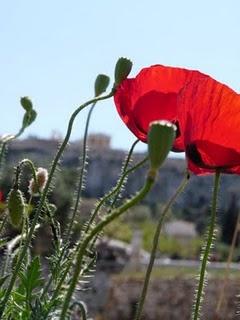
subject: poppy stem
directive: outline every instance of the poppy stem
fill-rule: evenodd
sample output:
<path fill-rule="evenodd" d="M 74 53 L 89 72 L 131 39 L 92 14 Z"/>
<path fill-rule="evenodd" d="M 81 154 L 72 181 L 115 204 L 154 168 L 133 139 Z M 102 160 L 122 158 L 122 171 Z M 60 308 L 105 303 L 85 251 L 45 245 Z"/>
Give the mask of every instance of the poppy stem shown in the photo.
<path fill-rule="evenodd" d="M 76 194 L 75 204 L 73 209 L 71 218 L 68 224 L 68 226 L 66 234 L 66 238 L 65 240 L 67 244 L 70 240 L 72 231 L 74 223 L 78 209 L 82 194 L 84 182 L 84 173 L 86 169 L 87 163 L 87 145 L 88 131 L 91 118 L 91 116 L 95 107 L 97 102 L 94 102 L 91 107 L 88 113 L 86 122 L 85 126 L 83 142 L 82 151 L 82 161 L 81 165 L 79 181 Z"/>
<path fill-rule="evenodd" d="M 124 181 L 128 175 L 136 170 L 142 166 L 148 161 L 148 156 L 141 161 L 139 162 L 134 166 L 125 171 L 121 177 L 120 178 L 116 186 L 104 197 L 101 200 L 94 211 L 90 219 L 91 221 L 88 222 L 85 232 L 85 234 L 87 234 L 93 221 L 103 204 L 117 192 L 120 190 Z M 54 291 L 49 304 L 51 305 L 59 294 L 60 294 L 61 289 L 64 282 L 69 271 L 73 264 L 72 262 L 68 264 L 65 271 L 59 281 L 55 290 Z M 45 295 L 47 291 L 45 287 L 44 289 L 41 298 Z M 81 243 L 79 245 L 73 253 L 74 256 L 76 254 Z M 45 317 L 48 317 L 47 316 L 50 311 L 50 309 L 48 309 L 47 313 L 46 311 Z M 52 279 L 51 278 L 48 280 L 52 282 Z M 109 216 L 112 212 L 108 212 Z M 48 287 L 51 286 L 47 284 Z"/>
<path fill-rule="evenodd" d="M 67 293 L 63 302 L 63 305 L 60 317 L 60 320 L 66 319 L 66 315 L 68 311 L 69 305 L 78 282 L 83 260 L 84 255 L 87 248 L 92 239 L 98 234 L 110 223 L 117 218 L 126 211 L 141 201 L 148 193 L 151 189 L 154 183 L 154 179 L 148 176 L 146 180 L 145 184 L 141 190 L 132 198 L 126 202 L 120 207 L 115 209 L 108 215 L 103 218 L 86 236 L 83 240 L 77 254 L 76 259 L 74 271 L 69 285 Z"/>
<path fill-rule="evenodd" d="M 163 223 L 166 216 L 171 206 L 172 206 L 176 199 L 182 192 L 185 188 L 188 182 L 190 177 L 188 171 L 184 176 L 184 177 L 181 183 L 177 189 L 175 193 L 170 199 L 166 205 L 161 215 L 156 228 L 153 240 L 152 248 L 149 263 L 147 268 L 141 295 L 137 308 L 134 320 L 140 320 L 147 292 L 154 263 L 159 242 L 159 239 Z"/>
<path fill-rule="evenodd" d="M 131 147 L 125 160 L 122 168 L 121 173 L 119 180 L 121 181 L 121 186 L 124 182 L 124 179 L 122 177 L 127 170 L 128 167 L 130 162 L 131 162 L 131 158 L 135 147 L 139 142 L 140 140 L 138 139 L 136 140 L 135 140 Z M 122 189 L 122 186 L 116 193 L 114 198 L 111 203 L 110 206 L 109 212 L 113 209 L 116 203 L 117 202 Z"/>
<path fill-rule="evenodd" d="M 224 277 L 220 292 L 216 308 L 216 315 L 218 315 L 220 313 L 221 307 L 224 307 L 224 298 L 226 285 L 228 284 L 230 269 L 231 263 L 233 258 L 234 250 L 236 246 L 238 236 L 239 232 L 240 220 L 240 215 L 238 212 L 238 215 L 236 225 L 234 231 L 230 248 L 228 256 L 225 270 L 224 275 Z"/>
<path fill-rule="evenodd" d="M 220 176 L 220 172 L 216 170 L 214 181 L 214 185 L 212 197 L 212 201 L 211 214 L 210 223 L 207 235 L 207 241 L 204 250 L 202 258 L 202 262 L 200 272 L 199 280 L 198 285 L 195 302 L 194 302 L 192 318 L 193 320 L 197 320 L 200 319 L 200 315 L 201 305 L 203 298 L 203 293 L 205 281 L 206 271 L 207 264 L 209 260 L 210 251 L 211 249 L 214 236 L 216 218 L 217 204 L 217 197 L 219 188 Z"/>
<path fill-rule="evenodd" d="M 40 215 L 45 203 L 56 170 L 62 155 L 68 143 L 71 136 L 73 126 L 75 119 L 80 112 L 89 105 L 101 100 L 105 100 L 112 97 L 114 93 L 114 89 L 110 93 L 104 96 L 96 97 L 86 102 L 77 108 L 72 114 L 69 121 L 66 134 L 64 139 L 60 146 L 52 164 L 47 182 L 45 187 L 41 195 L 39 203 L 37 208 L 27 237 L 14 270 L 3 298 L 0 302 L 0 319 L 3 314 L 15 283 L 20 269 L 23 261 L 28 249 L 35 231 L 35 228 L 39 219 Z"/>

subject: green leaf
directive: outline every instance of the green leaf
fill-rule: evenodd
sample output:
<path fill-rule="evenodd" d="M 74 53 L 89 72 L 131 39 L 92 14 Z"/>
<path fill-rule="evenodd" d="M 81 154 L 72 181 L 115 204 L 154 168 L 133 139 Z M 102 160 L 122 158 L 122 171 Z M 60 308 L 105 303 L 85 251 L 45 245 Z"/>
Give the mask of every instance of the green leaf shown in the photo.
<path fill-rule="evenodd" d="M 28 267 L 25 273 L 23 272 L 21 272 L 19 276 L 20 276 L 22 284 L 25 288 L 26 292 L 27 292 L 28 296 L 31 296 L 33 290 L 38 287 L 42 285 L 43 279 L 41 278 L 41 274 L 40 261 L 39 257 L 35 257 L 32 261 L 30 265 Z"/>

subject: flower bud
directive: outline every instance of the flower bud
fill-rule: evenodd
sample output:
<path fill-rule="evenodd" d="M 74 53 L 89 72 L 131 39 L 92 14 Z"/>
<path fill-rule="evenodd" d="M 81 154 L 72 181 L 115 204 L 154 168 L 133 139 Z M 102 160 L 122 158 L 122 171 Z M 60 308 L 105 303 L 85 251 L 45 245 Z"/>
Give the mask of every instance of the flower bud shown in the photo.
<path fill-rule="evenodd" d="M 126 58 L 120 57 L 122 58 L 119 58 L 116 64 L 115 69 L 115 86 L 119 85 L 124 80 L 125 80 L 131 71 L 132 67 L 132 61 Z"/>
<path fill-rule="evenodd" d="M 33 109 L 33 105 L 31 100 L 27 97 L 22 97 L 20 100 L 20 102 L 23 108 L 28 112 L 32 110 Z"/>
<path fill-rule="evenodd" d="M 22 97 L 20 100 L 20 102 L 25 111 L 25 112 L 22 123 L 22 129 L 24 129 L 30 125 L 34 122 L 37 116 L 37 112 L 33 109 L 33 105 L 31 101 L 28 97 Z"/>
<path fill-rule="evenodd" d="M 110 80 L 110 79 L 107 75 L 101 74 L 99 74 L 96 79 L 95 82 L 95 97 L 96 97 L 100 95 L 105 92 L 109 84 Z"/>
<path fill-rule="evenodd" d="M 172 147 L 176 134 L 177 129 L 175 125 L 168 121 L 164 120 L 156 121 L 150 123 L 148 135 L 148 148 L 150 163 L 150 169 L 154 174 L 158 170 L 166 158 Z"/>
<path fill-rule="evenodd" d="M 8 196 L 7 203 L 11 224 L 15 227 L 19 227 L 21 225 L 24 214 L 25 208 L 25 204 L 24 199 L 22 193 L 19 189 L 15 188 L 12 188 Z"/>
<path fill-rule="evenodd" d="M 29 183 L 29 193 L 32 195 L 38 195 L 39 191 L 42 192 L 46 185 L 46 183 L 48 179 L 48 173 L 47 169 L 39 167 L 37 170 L 36 175 L 36 182 L 38 183 L 35 183 L 34 179 L 31 179 Z"/>

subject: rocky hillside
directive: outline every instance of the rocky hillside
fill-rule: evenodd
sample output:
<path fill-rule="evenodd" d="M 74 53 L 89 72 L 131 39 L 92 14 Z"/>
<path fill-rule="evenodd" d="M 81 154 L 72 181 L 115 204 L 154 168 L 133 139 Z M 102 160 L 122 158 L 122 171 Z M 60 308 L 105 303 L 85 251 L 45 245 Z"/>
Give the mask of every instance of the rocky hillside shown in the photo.
<path fill-rule="evenodd" d="M 90 139 L 88 165 L 88 171 L 85 194 L 88 197 L 92 197 L 96 198 L 101 196 L 111 188 L 115 183 L 119 175 L 123 160 L 126 155 L 124 151 L 111 149 L 109 145 L 109 138 L 102 135 L 98 136 L 91 135 Z M 58 147 L 58 140 L 46 140 L 35 138 L 28 138 L 30 139 L 14 141 L 9 147 L 7 158 L 7 163 L 12 165 L 17 163 L 20 159 L 29 158 L 39 165 L 48 167 L 51 162 Z M 162 203 L 166 201 L 174 192 L 181 181 L 186 164 L 184 159 L 169 158 L 165 163 L 161 170 L 156 184 L 153 190 L 146 200 L 149 204 Z M 180 197 L 175 206 L 177 208 L 196 213 L 198 215 L 206 212 L 211 195 L 211 190 L 212 176 L 197 177 L 193 176 L 184 194 Z M 238 176 L 228 175 L 222 177 L 222 189 L 220 199 L 220 206 L 224 211 L 228 206 L 234 194 L 238 200 L 240 192 L 240 180 Z M 76 168 L 79 164 L 79 158 L 81 158 L 82 141 L 75 141 L 69 145 L 63 157 L 62 162 L 63 167 L 70 168 Z M 146 167 L 140 169 L 135 173 L 130 176 L 125 190 L 126 196 L 134 193 L 144 182 L 146 171 Z M 145 155 L 141 153 L 137 153 L 134 157 L 134 161 L 142 160 Z M 75 176 L 73 169 L 73 175 Z"/>

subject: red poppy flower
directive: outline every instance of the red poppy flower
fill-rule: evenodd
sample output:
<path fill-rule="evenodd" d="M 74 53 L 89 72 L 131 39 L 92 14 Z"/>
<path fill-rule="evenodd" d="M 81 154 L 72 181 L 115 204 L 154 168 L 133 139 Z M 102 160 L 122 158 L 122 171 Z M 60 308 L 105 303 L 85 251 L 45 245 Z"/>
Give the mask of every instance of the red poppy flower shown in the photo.
<path fill-rule="evenodd" d="M 114 98 L 117 109 L 121 117 L 130 130 L 141 140 L 146 142 L 149 123 L 153 121 L 162 119 L 171 121 L 177 125 L 178 129 L 177 137 L 173 147 L 173 151 L 186 151 L 186 155 L 188 160 L 189 169 L 196 174 L 202 174 L 214 172 L 218 170 L 229 173 L 240 173 L 240 96 L 231 89 L 208 76 L 197 71 L 196 71 L 157 65 L 144 69 L 134 78 L 124 80 L 117 89 Z"/>
<path fill-rule="evenodd" d="M 236 173 L 240 174 L 240 95 L 225 85 L 218 82 L 210 77 L 207 77 L 198 81 L 191 81 L 182 91 L 179 97 L 178 106 L 181 111 L 179 114 L 179 120 L 180 130 L 183 135 L 184 144 L 190 170 L 197 174 L 211 173 L 217 170 L 227 173 Z"/>
<path fill-rule="evenodd" d="M 145 68 L 134 78 L 124 80 L 118 88 L 114 96 L 115 103 L 118 111 L 122 119 L 128 127 L 141 141 L 146 142 L 149 123 L 156 120 L 168 120 L 174 123 L 178 126 L 178 101 L 179 95 L 184 87 L 192 81 L 201 79 L 207 77 L 207 76 L 197 71 L 171 67 L 167 67 L 160 65 L 157 65 Z M 174 146 L 174 151 L 183 151 L 185 150 L 181 133 L 179 131 Z"/>

